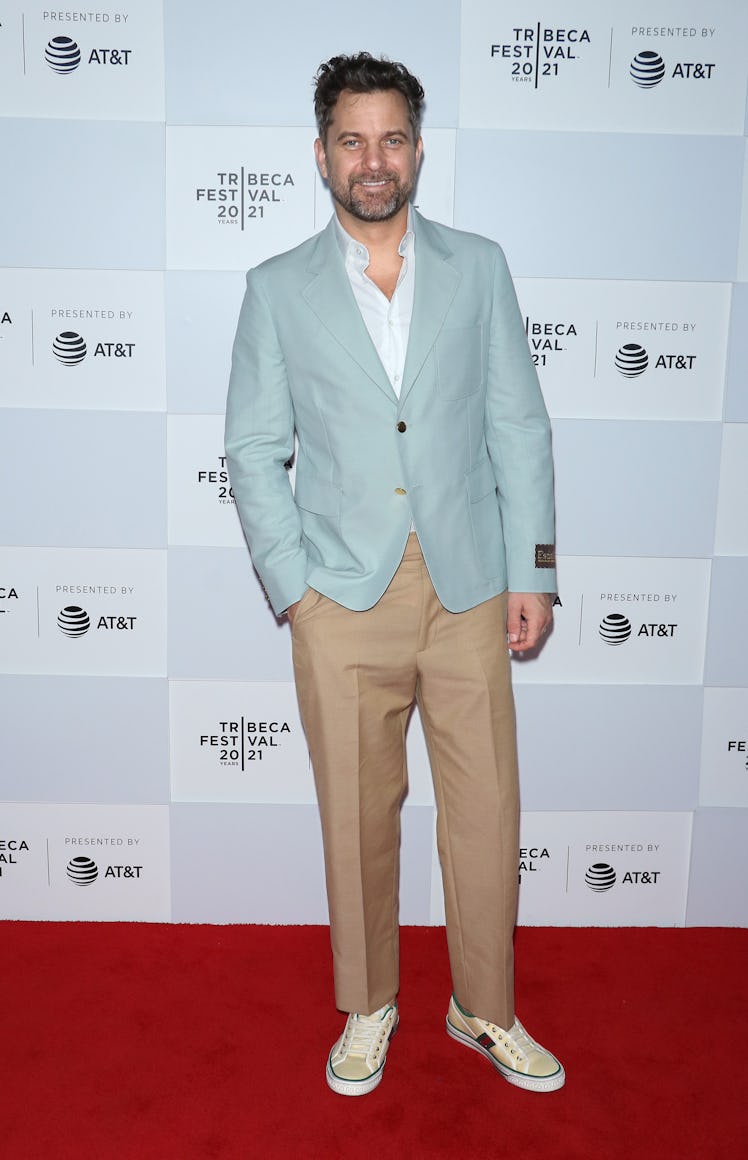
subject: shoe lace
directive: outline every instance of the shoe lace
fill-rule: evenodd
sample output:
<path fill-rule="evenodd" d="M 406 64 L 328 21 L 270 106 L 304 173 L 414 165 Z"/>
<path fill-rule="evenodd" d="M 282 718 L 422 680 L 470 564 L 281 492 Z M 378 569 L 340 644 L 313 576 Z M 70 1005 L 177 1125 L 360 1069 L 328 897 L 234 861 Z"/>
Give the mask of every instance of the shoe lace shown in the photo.
<path fill-rule="evenodd" d="M 372 1052 L 380 1050 L 387 1025 L 387 1020 L 373 1020 L 357 1014 L 352 1014 L 347 1021 L 343 1040 L 342 1049 L 344 1053 L 359 1055 L 366 1057 Z"/>
<path fill-rule="evenodd" d="M 535 1045 L 519 1020 L 516 1019 L 509 1032 L 492 1024 L 488 1025 L 491 1032 L 498 1038 L 499 1042 L 504 1042 L 510 1050 L 510 1054 L 518 1056 L 521 1060 L 526 1061 L 530 1052 L 534 1049 Z"/>

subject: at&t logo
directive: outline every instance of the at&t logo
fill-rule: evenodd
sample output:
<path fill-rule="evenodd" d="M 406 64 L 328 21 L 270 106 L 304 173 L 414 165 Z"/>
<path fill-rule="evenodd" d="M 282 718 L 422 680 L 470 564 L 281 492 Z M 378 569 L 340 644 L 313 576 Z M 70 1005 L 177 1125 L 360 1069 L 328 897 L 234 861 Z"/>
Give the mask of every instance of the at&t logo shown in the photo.
<path fill-rule="evenodd" d="M 639 344 L 634 342 L 621 345 L 615 357 L 615 365 L 620 374 L 627 378 L 634 378 L 640 376 L 647 370 L 650 361 L 647 350 Z M 664 353 L 657 356 L 654 365 L 655 370 L 668 371 L 688 371 L 693 370 L 697 355 L 690 354 Z"/>
<path fill-rule="evenodd" d="M 63 608 L 58 615 L 57 624 L 60 631 L 69 638 L 79 638 L 86 634 L 91 627 L 91 620 L 89 615 L 82 607 L 75 605 L 71 605 Z M 96 630 L 111 631 L 128 631 L 133 630 L 138 616 L 128 615 L 100 615 L 96 624 Z"/>
<path fill-rule="evenodd" d="M 661 55 L 654 50 L 641 50 L 631 62 L 629 72 L 634 84 L 643 89 L 650 89 L 659 85 L 666 76 L 667 66 Z M 677 62 L 669 76 L 673 79 L 692 80 L 710 80 L 716 67 L 716 63 L 690 62 Z"/>
<path fill-rule="evenodd" d="M 77 43 L 68 36 L 56 36 L 48 42 L 45 52 L 45 60 L 49 67 L 58 74 L 63 75 L 76 71 L 81 62 L 81 52 Z"/>
<path fill-rule="evenodd" d="M 585 873 L 585 882 L 589 889 L 596 893 L 603 893 L 612 889 L 617 881 L 617 875 L 615 869 L 607 863 L 596 863 L 588 867 Z M 620 886 L 653 886 L 657 884 L 661 871 L 657 870 L 631 870 L 625 872 L 620 879 Z"/>
<path fill-rule="evenodd" d="M 79 855 L 72 858 L 67 864 L 66 873 L 69 880 L 77 886 L 90 886 L 99 878 L 99 870 L 94 860 L 86 856 Z M 120 864 L 107 866 L 104 873 L 104 879 L 140 879 L 143 865 Z"/>
<path fill-rule="evenodd" d="M 76 41 L 65 35 L 52 37 L 45 49 L 44 58 L 50 69 L 59 75 L 65 75 L 76 71 L 82 62 L 82 52 Z M 86 64 L 93 65 L 127 66 L 130 62 L 132 49 L 94 48 L 88 53 Z"/>
<path fill-rule="evenodd" d="M 78 366 L 86 357 L 88 348 L 84 338 L 78 333 L 71 331 L 63 331 L 55 338 L 52 345 L 53 354 L 63 366 Z M 122 359 L 132 359 L 135 344 L 130 342 L 104 341 L 97 341 L 94 347 L 93 358 Z"/>
<path fill-rule="evenodd" d="M 87 352 L 87 346 L 82 336 L 74 331 L 63 331 L 54 339 L 52 349 L 54 355 L 63 366 L 75 366 L 79 364 L 85 359 Z"/>
<path fill-rule="evenodd" d="M 632 637 L 633 627 L 631 622 L 624 614 L 613 612 L 606 615 L 601 622 L 599 628 L 599 634 L 604 643 L 611 646 L 618 646 L 627 642 Z M 678 623 L 644 622 L 639 627 L 636 633 L 637 638 L 644 637 L 648 638 L 673 639 L 678 627 Z"/>

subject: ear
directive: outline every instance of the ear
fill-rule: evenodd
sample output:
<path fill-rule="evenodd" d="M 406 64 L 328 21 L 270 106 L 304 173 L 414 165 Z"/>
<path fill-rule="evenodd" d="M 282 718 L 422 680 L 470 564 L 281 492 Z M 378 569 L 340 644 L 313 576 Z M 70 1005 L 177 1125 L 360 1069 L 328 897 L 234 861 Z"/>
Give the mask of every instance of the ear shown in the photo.
<path fill-rule="evenodd" d="M 325 149 L 321 139 L 317 138 L 314 143 L 314 150 L 317 163 L 321 175 L 326 181 L 328 178 L 328 174 Z"/>
<path fill-rule="evenodd" d="M 418 140 L 416 143 L 415 151 L 416 173 L 419 170 L 423 153 L 423 139 L 419 136 Z"/>

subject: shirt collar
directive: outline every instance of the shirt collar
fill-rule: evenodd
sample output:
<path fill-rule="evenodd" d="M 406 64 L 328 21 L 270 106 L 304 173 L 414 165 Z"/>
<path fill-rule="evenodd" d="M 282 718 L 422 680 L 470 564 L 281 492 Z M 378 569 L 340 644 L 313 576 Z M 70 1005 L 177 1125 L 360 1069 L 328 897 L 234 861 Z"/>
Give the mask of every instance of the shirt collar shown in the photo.
<path fill-rule="evenodd" d="M 342 254 L 345 260 L 360 264 L 361 260 L 365 259 L 362 269 L 369 265 L 369 254 L 366 246 L 352 237 L 343 227 L 337 214 L 334 213 L 334 222 L 336 238 Z M 402 258 L 409 258 L 413 254 L 414 240 L 414 227 L 412 206 L 409 202 L 408 207 L 407 228 L 398 248 L 398 252 Z"/>

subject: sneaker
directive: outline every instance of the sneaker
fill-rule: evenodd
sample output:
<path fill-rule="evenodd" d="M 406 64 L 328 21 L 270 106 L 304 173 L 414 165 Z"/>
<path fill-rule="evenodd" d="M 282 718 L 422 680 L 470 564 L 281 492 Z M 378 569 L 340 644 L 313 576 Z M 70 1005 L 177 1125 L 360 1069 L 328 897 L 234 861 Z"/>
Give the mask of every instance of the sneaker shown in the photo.
<path fill-rule="evenodd" d="M 557 1059 L 529 1036 L 517 1018 L 509 1031 L 474 1016 L 462 1008 L 452 995 L 446 1022 L 447 1033 L 453 1038 L 484 1055 L 509 1083 L 527 1090 L 546 1092 L 560 1089 L 565 1083 L 564 1068 Z"/>
<path fill-rule="evenodd" d="M 373 1090 L 381 1081 L 390 1039 L 395 1033 L 398 1023 L 398 1013 L 396 1005 L 387 1005 L 368 1016 L 353 1013 L 348 1016 L 343 1034 L 333 1047 L 327 1060 L 326 1079 L 331 1089 L 341 1095 L 356 1096 L 366 1094 Z"/>

